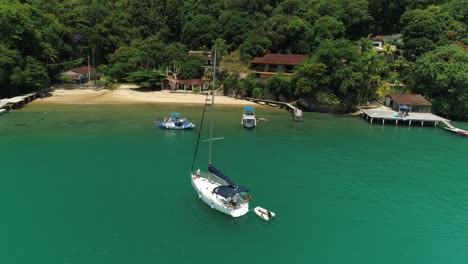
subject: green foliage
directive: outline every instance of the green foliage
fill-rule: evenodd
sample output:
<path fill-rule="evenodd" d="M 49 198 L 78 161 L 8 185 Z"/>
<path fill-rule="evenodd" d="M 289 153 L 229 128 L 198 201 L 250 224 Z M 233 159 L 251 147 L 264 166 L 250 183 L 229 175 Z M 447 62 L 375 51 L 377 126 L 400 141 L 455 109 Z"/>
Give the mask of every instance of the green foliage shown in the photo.
<path fill-rule="evenodd" d="M 205 47 L 210 48 L 212 43 L 216 38 L 216 32 L 217 30 L 215 22 L 215 18 L 209 15 L 199 14 L 194 16 L 191 20 L 187 22 L 183 28 L 182 33 L 182 39 L 185 44 L 191 49 L 197 50 Z"/>
<path fill-rule="evenodd" d="M 312 37 L 314 46 L 318 46 L 322 40 L 329 40 L 338 39 L 344 37 L 345 29 L 344 24 L 333 17 L 327 16 L 323 16 L 317 20 L 312 28 Z"/>
<path fill-rule="evenodd" d="M 155 70 L 140 70 L 130 73 L 125 79 L 126 81 L 130 83 L 134 83 L 143 88 L 148 89 L 160 89 L 162 80 L 163 77 L 158 74 L 157 74 Z"/>
<path fill-rule="evenodd" d="M 256 87 L 256 81 L 254 77 L 255 76 L 248 76 L 247 78 L 240 80 L 238 84 L 243 95 L 248 97 L 252 96 L 253 91 Z"/>
<path fill-rule="evenodd" d="M 238 46 L 243 43 L 247 36 L 247 34 L 253 27 L 253 21 L 245 18 L 249 16 L 246 12 L 242 12 L 235 10 L 226 10 L 220 15 L 218 20 L 220 29 L 220 34 L 223 39 L 229 44 L 229 50 L 231 51 L 237 49 Z"/>
<path fill-rule="evenodd" d="M 252 97 L 255 98 L 262 98 L 264 94 L 264 89 L 257 87 L 253 89 L 252 93 Z"/>
<path fill-rule="evenodd" d="M 43 89 L 43 88 L 48 86 L 49 82 L 49 79 L 47 74 L 46 67 L 36 59 L 28 56 L 25 61 L 24 67 L 22 73 L 22 86 L 25 91 L 31 91 Z"/>
<path fill-rule="evenodd" d="M 333 106 L 337 106 L 341 105 L 341 101 L 332 93 L 325 91 L 321 91 L 316 94 L 316 101 L 321 104 L 326 105 Z"/>
<path fill-rule="evenodd" d="M 228 94 L 260 95 L 261 89 L 244 77 L 249 73 L 248 64 L 253 57 L 262 56 L 267 52 L 309 54 L 310 60 L 298 68 L 291 80 L 290 95 L 312 97 L 328 104 L 336 103 L 335 97 L 342 104 L 351 105 L 378 98 L 384 82 L 395 83 L 409 83 L 412 88 L 416 78 L 420 77 L 414 62 L 429 52 L 454 43 L 466 49 L 468 45 L 468 0 L 371 1 L 367 0 L 236 0 L 226 1 L 204 0 L 35 0 L 4 0 L 0 5 L 0 96 L 12 96 L 44 86 L 58 73 L 87 64 L 89 56 L 93 67 L 106 66 L 103 71 L 99 70 L 102 82 L 107 85 L 128 80 L 140 82 L 145 87 L 157 87 L 150 73 L 153 69 L 180 68 L 179 77 L 192 78 L 203 76 L 200 63 L 188 57 L 188 49 L 212 51 L 217 46 L 221 69 L 217 76 Z M 393 45 L 385 45 L 383 54 L 376 54 L 368 38 L 372 36 L 402 33 L 404 43 L 397 46 L 404 51 L 395 51 Z M 446 93 L 429 93 L 435 109 L 444 113 L 453 110 L 463 113 L 465 105 L 461 100 L 448 101 Z M 438 76 L 448 75 L 454 81 L 463 78 L 453 73 Z M 397 58 L 402 53 L 407 59 Z"/>
<path fill-rule="evenodd" d="M 400 23 L 402 27 L 402 32 L 404 36 L 404 40 L 407 58 L 415 59 L 428 51 L 432 50 L 435 44 L 441 37 L 442 28 L 440 23 L 437 19 L 435 14 L 427 10 L 418 10 L 411 10 L 404 13 L 401 18 Z"/>
<path fill-rule="evenodd" d="M 272 42 L 266 37 L 257 35 L 253 31 L 247 38 L 240 46 L 239 50 L 240 54 L 240 58 L 242 62 L 247 63 L 254 57 L 264 56 L 265 50 L 270 49 L 272 45 Z"/>
<path fill-rule="evenodd" d="M 377 88 L 376 93 L 379 99 L 382 100 L 388 95 L 394 92 L 392 88 L 387 82 L 383 83 Z"/>
<path fill-rule="evenodd" d="M 417 60 L 413 69 L 407 78 L 408 82 L 413 92 L 423 94 L 433 101 L 433 111 L 452 118 L 467 118 L 468 110 L 468 52 L 459 46 L 453 45 L 448 45 L 437 48 L 433 51 L 426 54 Z"/>
<path fill-rule="evenodd" d="M 239 51 L 234 51 L 228 55 L 224 56 L 222 61 L 221 62 L 220 66 L 227 75 L 231 78 L 238 79 L 242 73 L 248 73 L 249 71 L 245 64 L 242 63 L 239 56 Z"/>
<path fill-rule="evenodd" d="M 194 87 L 192 91 L 192 93 L 198 94 L 199 92 L 200 94 L 200 87 Z"/>
<path fill-rule="evenodd" d="M 298 96 L 310 96 L 319 91 L 323 89 L 329 85 L 331 80 L 328 74 L 327 65 L 323 63 L 317 62 L 308 62 L 297 67 L 293 75 L 292 82 L 295 88 L 295 94 Z"/>
<path fill-rule="evenodd" d="M 196 56 L 189 56 L 185 61 L 181 62 L 180 67 L 180 72 L 178 76 L 181 79 L 188 79 L 201 78 L 203 75 L 204 71 L 200 57 Z"/>
<path fill-rule="evenodd" d="M 292 84 L 291 77 L 287 76 L 283 74 L 277 74 L 267 80 L 267 84 L 266 88 L 268 89 L 269 93 L 277 97 L 277 100 L 279 100 L 279 96 L 282 95 L 287 98 L 290 98 L 292 94 Z"/>
<path fill-rule="evenodd" d="M 287 53 L 295 53 L 302 54 L 310 52 L 310 44 L 312 30 L 310 25 L 307 21 L 295 16 L 291 17 L 284 15 L 277 15 L 264 22 L 263 31 L 266 36 L 272 43 L 272 52 Z"/>
<path fill-rule="evenodd" d="M 59 80 L 65 84 L 71 84 L 75 83 L 75 78 L 74 80 L 71 76 L 67 75 L 60 75 L 58 78 Z"/>

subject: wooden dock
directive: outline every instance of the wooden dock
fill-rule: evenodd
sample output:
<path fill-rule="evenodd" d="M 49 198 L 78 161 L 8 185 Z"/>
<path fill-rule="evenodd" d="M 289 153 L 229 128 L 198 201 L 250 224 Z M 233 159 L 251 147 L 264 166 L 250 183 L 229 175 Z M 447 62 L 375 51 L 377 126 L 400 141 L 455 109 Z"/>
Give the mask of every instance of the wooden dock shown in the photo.
<path fill-rule="evenodd" d="M 406 123 L 410 126 L 415 123 L 423 126 L 425 122 L 428 123 L 434 123 L 435 128 L 439 123 L 447 121 L 447 119 L 438 116 L 431 113 L 410 112 L 408 116 L 394 116 L 395 111 L 391 109 L 387 110 L 379 109 L 359 109 L 362 113 L 363 118 L 370 121 L 370 123 L 376 122 L 380 122 L 384 125 L 387 120 L 396 125 Z"/>
<path fill-rule="evenodd" d="M 293 113 L 294 120 L 299 121 L 303 121 L 303 115 L 302 110 L 294 106 L 290 103 L 283 102 L 256 98 L 245 97 L 244 100 L 246 100 L 259 104 L 267 105 L 284 108 Z"/>
<path fill-rule="evenodd" d="M 0 109 L 4 109 L 9 110 L 16 108 L 19 108 L 32 101 L 38 97 L 39 96 L 44 96 L 48 93 L 50 89 L 44 89 L 39 91 L 26 94 L 10 98 L 1 99 L 0 102 Z"/>

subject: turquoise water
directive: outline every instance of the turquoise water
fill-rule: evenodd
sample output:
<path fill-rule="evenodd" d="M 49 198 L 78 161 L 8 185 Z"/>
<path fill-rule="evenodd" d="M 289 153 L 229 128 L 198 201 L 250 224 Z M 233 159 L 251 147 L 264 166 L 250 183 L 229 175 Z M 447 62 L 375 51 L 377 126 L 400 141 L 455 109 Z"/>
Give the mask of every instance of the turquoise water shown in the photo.
<path fill-rule="evenodd" d="M 452 134 L 441 129 L 370 124 L 359 118 L 310 113 L 306 113 L 304 123 L 295 123 L 285 110 L 270 108 L 257 108 L 257 116 L 267 118 L 270 122 L 261 122 L 255 130 L 242 129 L 240 123 L 242 108 L 216 108 L 214 137 L 225 137 L 213 144 L 213 163 L 236 181 L 252 190 L 251 208 L 260 205 L 277 213 L 277 220 L 265 222 L 252 213 L 236 220 L 212 210 L 198 199 L 190 184 L 189 175 L 198 129 L 194 131 L 167 131 L 156 128 L 151 121 L 177 110 L 199 124 L 202 108 L 194 106 L 169 106 L 147 105 L 121 106 L 79 106 L 29 105 L 23 109 L 0 116 L 0 257 L 1 263 L 88 263 L 240 263 L 468 263 L 468 139 Z M 196 166 L 206 170 L 208 143 L 201 143 Z M 209 136 L 205 125 L 202 140 Z M 456 123 L 461 128 L 468 128 L 467 123 Z"/>

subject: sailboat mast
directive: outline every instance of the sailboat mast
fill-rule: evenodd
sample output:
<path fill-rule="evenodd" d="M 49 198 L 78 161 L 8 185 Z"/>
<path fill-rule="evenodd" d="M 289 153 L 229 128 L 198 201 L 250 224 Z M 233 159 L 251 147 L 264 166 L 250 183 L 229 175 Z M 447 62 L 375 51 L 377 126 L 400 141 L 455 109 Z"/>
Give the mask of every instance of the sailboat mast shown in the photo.
<path fill-rule="evenodd" d="M 210 114 L 210 132 L 209 151 L 209 164 L 211 164 L 211 157 L 213 132 L 213 128 L 214 108 L 214 96 L 215 86 L 216 76 L 215 78 L 216 72 L 216 64 L 217 54 L 217 50 L 215 47 L 214 58 L 213 74 L 212 89 L 211 109 Z"/>

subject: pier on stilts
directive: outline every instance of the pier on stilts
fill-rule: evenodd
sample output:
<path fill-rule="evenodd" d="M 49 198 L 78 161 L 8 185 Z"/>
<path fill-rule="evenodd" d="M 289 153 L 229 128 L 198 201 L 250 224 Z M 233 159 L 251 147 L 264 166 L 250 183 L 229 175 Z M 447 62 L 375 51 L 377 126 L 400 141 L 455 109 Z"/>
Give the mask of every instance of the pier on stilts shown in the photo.
<path fill-rule="evenodd" d="M 424 126 L 425 123 L 434 124 L 434 128 L 438 126 L 449 131 L 459 134 L 459 135 L 468 136 L 468 131 L 461 129 L 457 128 L 450 123 L 450 120 L 438 116 L 431 113 L 414 112 L 410 112 L 408 116 L 394 116 L 395 111 L 391 110 L 377 109 L 359 109 L 363 118 L 367 120 L 371 123 L 391 124 L 398 125 L 398 124 L 417 125 Z"/>
<path fill-rule="evenodd" d="M 442 122 L 446 121 L 446 119 L 438 116 L 431 113 L 411 112 L 406 116 L 394 116 L 395 111 L 391 110 L 373 109 L 360 109 L 363 118 L 367 119 L 371 123 L 377 122 L 381 122 L 382 124 L 389 123 L 395 124 L 395 125 L 407 123 L 409 126 L 414 125 L 419 125 L 424 126 L 424 124 L 433 123 L 435 127 Z"/>
<path fill-rule="evenodd" d="M 284 108 L 292 113 L 293 113 L 294 120 L 299 121 L 303 121 L 303 115 L 302 110 L 296 107 L 290 103 L 283 102 L 256 98 L 245 97 L 244 100 L 247 100 L 255 103 L 260 104 L 278 107 Z"/>
<path fill-rule="evenodd" d="M 50 89 L 44 89 L 39 91 L 26 94 L 10 98 L 0 99 L 0 109 L 9 110 L 20 108 L 26 104 L 34 100 L 38 97 L 45 97 L 50 91 Z"/>

